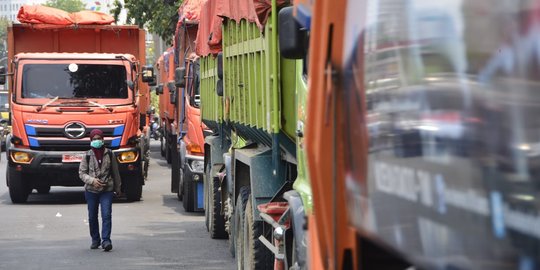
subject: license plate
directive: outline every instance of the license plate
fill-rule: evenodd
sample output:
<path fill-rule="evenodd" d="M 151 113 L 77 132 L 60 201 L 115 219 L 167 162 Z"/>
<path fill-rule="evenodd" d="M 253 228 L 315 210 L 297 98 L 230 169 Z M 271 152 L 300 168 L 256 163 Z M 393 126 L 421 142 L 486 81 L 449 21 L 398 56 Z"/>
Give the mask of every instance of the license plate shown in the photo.
<path fill-rule="evenodd" d="M 84 156 L 84 154 L 63 154 L 62 157 L 62 162 L 66 163 L 70 163 L 81 162 Z"/>

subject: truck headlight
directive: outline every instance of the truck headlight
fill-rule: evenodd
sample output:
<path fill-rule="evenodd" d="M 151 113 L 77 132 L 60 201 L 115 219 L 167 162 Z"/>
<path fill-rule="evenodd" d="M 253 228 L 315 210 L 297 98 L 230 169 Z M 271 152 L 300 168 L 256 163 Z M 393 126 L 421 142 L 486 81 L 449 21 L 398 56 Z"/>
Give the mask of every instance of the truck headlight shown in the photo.
<path fill-rule="evenodd" d="M 191 167 L 194 172 L 200 173 L 204 172 L 204 161 L 200 160 L 193 160 L 191 163 Z"/>
<path fill-rule="evenodd" d="M 33 155 L 29 153 L 23 152 L 11 152 L 11 157 L 14 162 L 19 163 L 27 164 L 31 162 L 33 158 Z"/>
<path fill-rule="evenodd" d="M 138 153 L 134 151 L 126 151 L 128 152 L 123 152 L 118 155 L 118 161 L 121 163 L 126 163 L 136 161 L 138 157 Z"/>

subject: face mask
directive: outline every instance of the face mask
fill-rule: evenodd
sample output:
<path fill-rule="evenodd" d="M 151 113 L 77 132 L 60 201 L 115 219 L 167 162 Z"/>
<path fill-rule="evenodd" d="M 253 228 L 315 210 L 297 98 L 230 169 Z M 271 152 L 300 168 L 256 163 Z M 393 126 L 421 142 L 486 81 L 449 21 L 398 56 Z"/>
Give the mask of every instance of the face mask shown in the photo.
<path fill-rule="evenodd" d="M 101 148 L 104 144 L 103 140 L 93 140 L 94 141 L 91 141 L 90 145 L 92 146 L 90 147 L 97 148 Z"/>

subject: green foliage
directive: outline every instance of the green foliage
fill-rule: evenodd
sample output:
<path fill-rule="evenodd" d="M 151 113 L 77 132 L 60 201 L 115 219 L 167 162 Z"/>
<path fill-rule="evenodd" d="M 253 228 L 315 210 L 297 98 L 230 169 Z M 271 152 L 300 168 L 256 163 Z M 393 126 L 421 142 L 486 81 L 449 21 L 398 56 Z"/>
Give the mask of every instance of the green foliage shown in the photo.
<path fill-rule="evenodd" d="M 115 0 L 113 4 L 114 8 L 110 11 L 116 23 L 118 24 L 119 16 L 123 8 L 123 7 L 122 3 L 118 0 Z"/>
<path fill-rule="evenodd" d="M 5 17 L 0 17 L 0 57 L 5 57 L 3 56 L 7 55 L 7 49 L 5 46 L 7 43 L 7 29 L 9 25 L 10 27 L 11 22 Z"/>
<path fill-rule="evenodd" d="M 158 35 L 169 44 L 172 44 L 172 39 L 174 35 L 178 18 L 178 9 L 182 2 L 183 1 L 174 1 L 174 5 L 167 5 L 161 0 L 125 0 L 124 8 L 128 9 L 127 19 L 127 23 L 132 23 L 137 25 L 140 27 L 147 27 L 149 31 Z M 115 9 L 118 5 L 115 1 Z"/>
<path fill-rule="evenodd" d="M 85 9 L 85 4 L 80 0 L 49 0 L 43 5 L 63 10 L 71 13 L 72 12 L 77 12 Z"/>
<path fill-rule="evenodd" d="M 154 113 L 157 115 L 159 115 L 159 96 L 154 92 L 156 91 L 152 91 L 151 94 L 151 106 L 153 106 L 154 107 L 156 112 Z"/>

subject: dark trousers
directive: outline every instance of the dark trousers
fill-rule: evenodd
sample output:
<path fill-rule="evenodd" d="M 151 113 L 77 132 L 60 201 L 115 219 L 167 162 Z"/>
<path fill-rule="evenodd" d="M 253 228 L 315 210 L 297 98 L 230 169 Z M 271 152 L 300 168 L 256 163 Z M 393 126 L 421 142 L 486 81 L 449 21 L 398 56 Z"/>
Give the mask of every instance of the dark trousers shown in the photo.
<path fill-rule="evenodd" d="M 88 217 L 90 233 L 92 239 L 92 243 L 101 243 L 101 240 L 105 241 L 111 242 L 110 238 L 112 225 L 112 208 L 113 192 L 107 192 L 93 193 L 85 190 L 85 197 L 87 202 L 88 210 Z M 98 208 L 101 203 L 102 232 L 100 239 L 98 216 Z"/>

